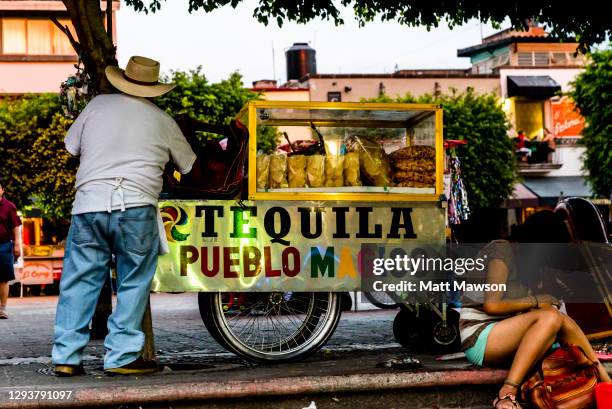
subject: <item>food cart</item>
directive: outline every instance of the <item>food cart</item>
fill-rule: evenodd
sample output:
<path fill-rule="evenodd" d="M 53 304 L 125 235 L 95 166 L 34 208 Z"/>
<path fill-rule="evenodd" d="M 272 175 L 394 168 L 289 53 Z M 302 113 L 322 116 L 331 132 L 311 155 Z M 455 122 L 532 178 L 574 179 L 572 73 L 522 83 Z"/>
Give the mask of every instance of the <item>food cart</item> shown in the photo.
<path fill-rule="evenodd" d="M 50 286 L 44 291 L 48 295 L 51 293 L 57 293 L 63 265 L 64 247 L 58 243 L 52 244 L 55 241 L 53 237 L 45 237 L 42 227 L 44 220 L 40 217 L 32 217 L 31 213 L 27 218 L 20 214 L 23 224 L 21 231 L 22 240 L 21 257 L 15 261 L 15 280 L 10 284 L 19 283 L 19 296 L 24 297 L 24 286 L 30 286 L 30 294 L 39 295 L 42 287 Z"/>
<path fill-rule="evenodd" d="M 392 249 L 445 245 L 446 212 L 443 191 L 443 161 L 442 108 L 433 104 L 353 103 L 254 101 L 248 103 L 236 117 L 236 123 L 248 129 L 248 148 L 246 152 L 247 182 L 245 188 L 232 199 L 165 199 L 159 202 L 170 253 L 161 257 L 153 284 L 153 292 L 199 292 L 199 306 L 204 323 L 217 341 L 229 350 L 251 360 L 262 362 L 295 360 L 315 351 L 331 336 L 340 318 L 341 292 L 364 290 L 364 277 L 371 276 L 366 263 L 374 257 L 393 257 Z M 265 154 L 258 149 L 260 135 L 278 134 L 277 146 L 286 146 Z"/>

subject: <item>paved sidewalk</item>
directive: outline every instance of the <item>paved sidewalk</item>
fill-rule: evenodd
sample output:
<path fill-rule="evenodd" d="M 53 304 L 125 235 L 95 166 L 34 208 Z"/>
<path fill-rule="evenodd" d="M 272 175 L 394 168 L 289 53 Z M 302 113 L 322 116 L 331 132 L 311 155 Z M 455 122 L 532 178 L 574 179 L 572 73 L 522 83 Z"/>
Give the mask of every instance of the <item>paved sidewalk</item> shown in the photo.
<path fill-rule="evenodd" d="M 187 362 L 199 361 L 215 358 L 228 358 L 233 356 L 220 347 L 207 331 L 199 315 L 197 297 L 196 293 L 182 294 L 153 294 L 151 298 L 155 343 L 160 361 Z M 19 363 L 47 362 L 52 347 L 53 327 L 57 297 L 29 297 L 24 299 L 13 298 L 9 300 L 8 311 L 10 319 L 0 321 L 0 365 L 7 365 Z M 345 312 L 337 329 L 326 346 L 333 349 L 352 350 L 383 349 L 389 347 L 399 347 L 393 337 L 392 324 L 396 311 L 373 310 L 359 313 Z M 104 349 L 102 341 L 91 341 L 85 351 L 84 362 L 86 366 L 93 367 L 102 363 Z"/>

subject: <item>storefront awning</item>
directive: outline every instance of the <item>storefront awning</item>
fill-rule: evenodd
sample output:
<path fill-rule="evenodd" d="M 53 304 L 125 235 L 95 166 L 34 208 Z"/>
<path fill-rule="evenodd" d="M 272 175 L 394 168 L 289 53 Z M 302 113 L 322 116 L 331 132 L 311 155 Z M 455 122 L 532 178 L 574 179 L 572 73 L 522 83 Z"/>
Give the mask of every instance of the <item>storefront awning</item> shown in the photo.
<path fill-rule="evenodd" d="M 539 203 L 538 197 L 521 183 L 515 183 L 512 194 L 503 203 L 502 207 L 507 208 L 537 207 Z"/>
<path fill-rule="evenodd" d="M 584 177 L 578 176 L 569 176 L 565 177 L 551 177 L 527 178 L 522 182 L 529 190 L 539 197 L 539 204 L 554 206 L 560 198 L 573 197 L 591 197 L 592 193 Z"/>
<path fill-rule="evenodd" d="M 507 76 L 507 89 L 508 97 L 519 96 L 540 99 L 547 99 L 555 95 L 561 91 L 561 86 L 553 79 L 549 76 L 546 75 L 542 76 Z"/>

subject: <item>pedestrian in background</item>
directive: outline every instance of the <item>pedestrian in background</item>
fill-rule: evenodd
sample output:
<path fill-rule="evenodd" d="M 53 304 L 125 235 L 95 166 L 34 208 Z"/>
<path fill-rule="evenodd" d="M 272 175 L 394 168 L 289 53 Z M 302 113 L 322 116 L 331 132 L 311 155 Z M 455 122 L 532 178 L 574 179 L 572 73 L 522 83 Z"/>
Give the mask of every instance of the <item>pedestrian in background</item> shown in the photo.
<path fill-rule="evenodd" d="M 8 300 L 9 288 L 8 282 L 15 279 L 14 270 L 14 263 L 21 255 L 21 237 L 20 232 L 21 220 L 17 214 L 17 210 L 15 205 L 4 197 L 4 190 L 0 181 L 0 319 L 7 319 L 8 317 L 6 310 Z"/>
<path fill-rule="evenodd" d="M 144 360 L 141 355 L 145 337 L 141 326 L 148 300 L 151 284 L 157 265 L 158 255 L 169 251 L 157 204 L 165 165 L 171 159 L 182 174 L 197 173 L 196 156 L 174 120 L 146 98 L 159 96 L 171 90 L 175 85 L 159 83 L 159 62 L 143 57 L 131 57 L 125 70 L 112 66 L 106 67 L 106 75 L 111 84 L 121 92 L 95 96 L 70 127 L 65 140 L 66 149 L 81 160 L 76 177 L 76 196 L 73 204 L 71 225 L 66 243 L 65 256 L 55 323 L 55 336 L 52 357 L 57 377 L 83 374 L 82 352 L 89 340 L 89 327 L 101 289 L 109 273 L 112 254 L 116 256 L 117 305 L 108 321 L 108 334 L 105 340 L 106 352 L 103 369 L 110 374 L 142 374 L 157 370 L 156 362 Z"/>

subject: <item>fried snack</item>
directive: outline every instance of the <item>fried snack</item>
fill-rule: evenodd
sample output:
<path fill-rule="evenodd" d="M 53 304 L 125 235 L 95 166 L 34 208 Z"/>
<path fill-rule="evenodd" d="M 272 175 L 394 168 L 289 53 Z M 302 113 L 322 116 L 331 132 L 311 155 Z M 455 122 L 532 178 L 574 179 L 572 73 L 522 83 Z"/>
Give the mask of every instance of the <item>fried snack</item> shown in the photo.
<path fill-rule="evenodd" d="M 287 168 L 288 184 L 289 188 L 301 188 L 305 187 L 306 183 L 306 162 L 307 164 L 306 156 L 302 155 L 293 155 L 287 157 Z"/>
<path fill-rule="evenodd" d="M 397 187 L 405 187 L 426 188 L 433 188 L 435 184 L 431 183 L 428 183 L 412 181 L 401 181 L 396 184 Z"/>
<path fill-rule="evenodd" d="M 316 188 L 324 186 L 325 182 L 325 156 L 321 155 L 312 155 L 306 157 L 307 165 L 306 171 L 307 177 L 307 182 L 309 187 Z"/>
<path fill-rule="evenodd" d="M 408 180 L 404 181 L 400 181 L 396 182 L 396 186 L 399 187 L 415 187 L 415 182 L 411 180 Z"/>
<path fill-rule="evenodd" d="M 337 156 L 327 155 L 325 162 L 325 187 L 340 187 L 344 186 L 343 174 L 344 168 L 344 156 Z"/>
<path fill-rule="evenodd" d="M 258 189 L 267 189 L 269 181 L 270 161 L 270 155 L 261 154 L 257 155 L 256 162 L 257 177 L 256 178 L 256 185 Z"/>
<path fill-rule="evenodd" d="M 269 179 L 269 188 L 287 188 L 288 186 L 286 175 L 287 171 L 287 156 L 284 154 L 274 154 L 270 156 Z"/>
<path fill-rule="evenodd" d="M 401 159 L 435 159 L 435 148 L 430 146 L 418 145 L 416 146 L 411 146 L 405 147 L 391 153 L 390 156 L 393 161 Z"/>
<path fill-rule="evenodd" d="M 394 181 L 399 182 L 410 180 L 419 182 L 430 183 L 435 183 L 435 175 L 431 172 L 406 171 L 397 171 L 394 175 Z"/>
<path fill-rule="evenodd" d="M 428 159 L 399 159 L 392 162 L 392 167 L 397 170 L 410 171 L 431 172 L 435 171 L 435 161 Z"/>
<path fill-rule="evenodd" d="M 362 184 L 360 177 L 360 173 L 359 152 L 348 152 L 344 157 L 344 186 L 361 186 Z"/>

